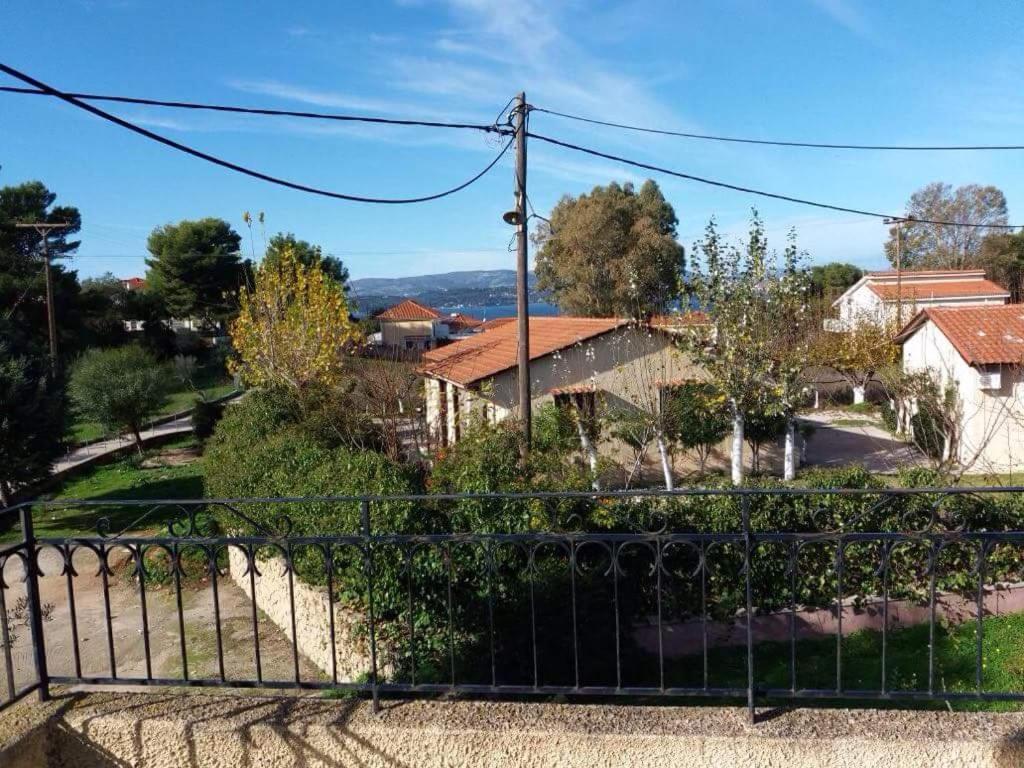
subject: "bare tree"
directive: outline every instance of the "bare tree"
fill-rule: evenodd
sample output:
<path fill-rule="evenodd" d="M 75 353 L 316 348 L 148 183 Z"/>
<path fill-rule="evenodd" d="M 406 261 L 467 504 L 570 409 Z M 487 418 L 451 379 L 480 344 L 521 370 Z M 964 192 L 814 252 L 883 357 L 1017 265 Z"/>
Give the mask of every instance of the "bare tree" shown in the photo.
<path fill-rule="evenodd" d="M 982 243 L 986 236 L 1001 230 L 994 228 L 1007 224 L 1007 203 L 1004 193 L 996 187 L 971 184 L 959 187 L 954 191 L 950 185 L 942 182 L 934 182 L 914 192 L 908 203 L 906 216 L 910 221 L 899 225 L 902 229 L 901 257 L 903 268 L 918 268 L 959 269 L 978 265 Z M 895 267 L 897 226 L 890 228 L 890 237 L 885 246 L 886 254 Z M 921 220 L 955 222 L 968 222 L 991 226 L 975 227 L 959 227 L 925 223 Z"/>

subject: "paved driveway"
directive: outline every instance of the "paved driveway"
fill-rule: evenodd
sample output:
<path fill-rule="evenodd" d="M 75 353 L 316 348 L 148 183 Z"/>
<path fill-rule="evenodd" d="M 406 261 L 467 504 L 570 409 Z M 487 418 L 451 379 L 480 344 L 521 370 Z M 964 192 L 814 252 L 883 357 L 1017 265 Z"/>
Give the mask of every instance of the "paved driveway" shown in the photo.
<path fill-rule="evenodd" d="M 802 419 L 815 427 L 815 431 L 808 440 L 806 452 L 806 465 L 833 467 L 858 464 L 873 472 L 892 473 L 905 468 L 928 465 L 915 446 L 896 439 L 886 430 L 870 424 L 848 425 L 837 425 L 831 422 L 838 418 L 854 420 L 860 418 L 849 414 L 823 411 L 804 415 Z"/>

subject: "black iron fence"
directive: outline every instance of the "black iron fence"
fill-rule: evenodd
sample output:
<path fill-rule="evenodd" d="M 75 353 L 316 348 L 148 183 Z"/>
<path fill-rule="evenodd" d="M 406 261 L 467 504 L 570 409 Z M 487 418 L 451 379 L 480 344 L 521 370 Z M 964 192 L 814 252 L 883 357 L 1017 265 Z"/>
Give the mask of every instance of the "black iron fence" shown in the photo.
<path fill-rule="evenodd" d="M 417 693 L 743 699 L 752 711 L 757 703 L 807 699 L 988 702 L 1024 699 L 1024 588 L 1024 488 L 727 490 L 208 500 L 33 502 L 0 513 L 0 646 L 0 709 L 36 691 L 45 698 L 52 683 L 326 689 L 372 696 Z M 95 528 L 91 535 L 46 536 L 33 529 L 56 518 Z"/>

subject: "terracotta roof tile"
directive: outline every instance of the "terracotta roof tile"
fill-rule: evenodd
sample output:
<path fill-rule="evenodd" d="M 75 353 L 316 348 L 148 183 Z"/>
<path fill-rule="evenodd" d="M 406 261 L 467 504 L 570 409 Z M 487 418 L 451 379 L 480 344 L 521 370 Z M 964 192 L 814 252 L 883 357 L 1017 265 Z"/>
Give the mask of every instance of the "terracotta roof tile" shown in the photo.
<path fill-rule="evenodd" d="M 428 375 L 436 376 L 465 386 L 516 366 L 518 343 L 517 322 L 506 322 L 469 338 L 424 353 L 420 371 Z M 530 336 L 530 359 L 535 360 L 588 339 L 601 335 L 628 324 L 627 320 L 615 318 L 531 317 L 529 322 Z"/>
<path fill-rule="evenodd" d="M 441 313 L 430 307 L 411 299 L 407 299 L 387 309 L 377 316 L 378 320 L 391 321 L 433 320 L 441 318 Z"/>
<path fill-rule="evenodd" d="M 908 270 L 906 269 L 901 271 L 904 279 L 914 279 L 918 277 L 932 277 L 945 276 L 966 278 L 969 277 L 985 277 L 985 269 L 968 269 L 958 270 L 954 269 L 946 270 Z M 896 277 L 898 273 L 897 270 L 891 269 L 890 270 L 870 271 L 866 273 L 866 277 Z"/>
<path fill-rule="evenodd" d="M 1024 362 L 1024 305 L 1011 304 L 982 307 L 940 307 L 924 309 L 916 315 L 896 338 L 897 343 L 903 343 L 913 335 L 927 320 L 931 320 L 950 341 L 967 363 L 973 365 L 1000 364 L 1019 364 Z"/>
<path fill-rule="evenodd" d="M 705 312 L 694 310 L 683 313 L 679 313 L 664 315 L 656 315 L 650 318 L 650 325 L 654 328 L 670 329 L 710 325 L 710 320 Z"/>
<path fill-rule="evenodd" d="M 479 329 L 484 322 L 477 318 L 461 313 L 454 313 L 443 320 L 448 327 L 450 333 L 460 333 L 465 331 Z"/>
<path fill-rule="evenodd" d="M 516 317 L 499 317 L 483 321 L 478 327 L 478 331 L 487 331 L 505 324 L 515 321 Z"/>
<path fill-rule="evenodd" d="M 902 296 L 905 301 L 987 296 L 1009 297 L 1010 293 L 997 284 L 986 279 L 972 279 L 970 280 L 947 280 L 922 283 L 923 282 L 906 283 L 902 285 Z M 882 284 L 869 282 L 867 284 L 870 290 L 886 301 L 895 301 L 899 298 L 898 287 L 895 283 L 886 283 Z"/>

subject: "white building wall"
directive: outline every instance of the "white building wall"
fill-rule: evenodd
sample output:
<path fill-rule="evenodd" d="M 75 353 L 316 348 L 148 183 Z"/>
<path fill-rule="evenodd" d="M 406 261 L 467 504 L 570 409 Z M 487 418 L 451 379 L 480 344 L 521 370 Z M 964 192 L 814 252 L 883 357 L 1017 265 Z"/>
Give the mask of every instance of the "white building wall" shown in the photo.
<path fill-rule="evenodd" d="M 962 422 L 958 460 L 972 473 L 1002 473 L 1020 471 L 1024 466 L 1024 386 L 1018 366 L 997 366 L 990 369 L 1001 373 L 1001 387 L 995 391 L 979 389 L 979 371 L 966 363 L 949 340 L 929 321 L 903 345 L 903 369 L 908 372 L 930 369 L 937 374 L 944 387 L 953 382 L 957 389 Z"/>
<path fill-rule="evenodd" d="M 841 300 L 839 307 L 839 318 L 844 325 L 852 325 L 866 318 L 871 318 L 880 323 L 885 318 L 882 300 L 865 283 Z"/>

